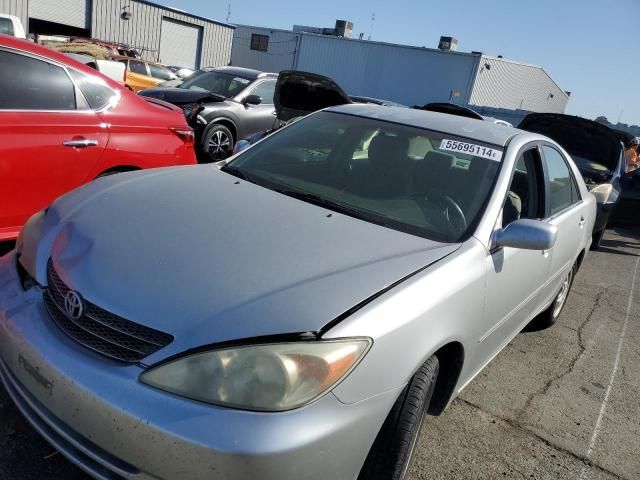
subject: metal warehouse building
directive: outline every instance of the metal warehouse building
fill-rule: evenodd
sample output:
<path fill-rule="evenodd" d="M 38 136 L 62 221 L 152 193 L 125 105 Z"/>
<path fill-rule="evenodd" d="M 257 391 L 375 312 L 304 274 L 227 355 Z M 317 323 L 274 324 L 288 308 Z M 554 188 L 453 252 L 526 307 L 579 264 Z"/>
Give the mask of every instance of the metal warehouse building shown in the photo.
<path fill-rule="evenodd" d="M 233 26 L 141 0 L 0 0 L 0 12 L 18 16 L 29 33 L 89 37 L 107 41 L 127 44 L 140 50 L 145 58 L 171 65 L 190 67 L 229 65 L 233 32 Z"/>
<path fill-rule="evenodd" d="M 337 36 L 237 25 L 235 30 L 231 61 L 232 65 L 276 72 L 286 69 L 302 70 L 326 75 L 334 79 L 350 94 L 386 99 L 409 105 L 448 101 L 460 104 L 500 109 L 563 113 L 570 97 L 541 67 L 485 55 L 479 52 L 467 53 L 346 38 Z"/>

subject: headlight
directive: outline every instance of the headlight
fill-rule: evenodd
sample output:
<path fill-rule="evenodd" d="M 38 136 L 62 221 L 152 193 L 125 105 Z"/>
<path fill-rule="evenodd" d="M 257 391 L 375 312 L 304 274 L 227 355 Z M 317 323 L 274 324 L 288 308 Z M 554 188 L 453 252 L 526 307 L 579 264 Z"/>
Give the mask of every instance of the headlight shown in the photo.
<path fill-rule="evenodd" d="M 346 340 L 281 343 L 231 347 L 189 355 L 148 370 L 139 377 L 141 381 L 149 385 L 178 395 L 213 404 L 247 410 L 264 411 L 281 411 L 293 409 L 309 403 L 326 392 L 348 374 L 357 364 L 371 345 L 371 339 L 344 339 Z"/>
<path fill-rule="evenodd" d="M 188 123 L 189 122 L 190 122 L 198 113 L 200 109 L 200 105 L 197 103 L 192 103 L 194 104 L 189 104 L 182 107 L 184 115 Z"/>
<path fill-rule="evenodd" d="M 613 185 L 609 183 L 605 183 L 597 185 L 590 189 L 590 191 L 596 198 L 597 202 L 602 204 L 609 203 L 615 203 L 619 194 L 613 189 Z"/>

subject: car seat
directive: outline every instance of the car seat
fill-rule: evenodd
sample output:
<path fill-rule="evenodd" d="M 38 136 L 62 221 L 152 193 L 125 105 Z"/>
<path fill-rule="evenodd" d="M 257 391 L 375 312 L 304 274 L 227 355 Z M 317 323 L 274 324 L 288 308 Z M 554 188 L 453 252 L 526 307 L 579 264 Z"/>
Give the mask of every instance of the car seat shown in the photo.
<path fill-rule="evenodd" d="M 506 197 L 505 203 L 503 209 L 502 226 L 505 227 L 509 224 L 521 218 L 522 208 L 522 201 L 519 195 L 518 195 L 512 191 L 508 191 Z"/>
<path fill-rule="evenodd" d="M 366 181 L 362 181 L 362 193 L 368 196 L 386 198 L 399 196 L 406 193 L 409 167 L 407 161 L 407 154 L 410 140 L 403 136 L 396 136 L 382 133 L 377 135 L 371 140 L 368 150 L 369 169 Z"/>

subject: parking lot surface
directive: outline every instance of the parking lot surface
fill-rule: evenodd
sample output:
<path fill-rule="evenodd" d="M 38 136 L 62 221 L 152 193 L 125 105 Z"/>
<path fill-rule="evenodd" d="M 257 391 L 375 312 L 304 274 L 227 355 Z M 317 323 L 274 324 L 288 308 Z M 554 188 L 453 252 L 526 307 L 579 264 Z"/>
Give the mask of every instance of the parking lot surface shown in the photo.
<path fill-rule="evenodd" d="M 589 254 L 576 278 L 568 303 L 557 325 L 547 331 L 522 333 L 475 379 L 441 417 L 427 418 L 418 445 L 410 479 L 484 478 L 605 480 L 618 478 L 628 480 L 640 478 L 640 316 L 640 247 L 640 234 L 618 229 L 607 232 L 602 249 Z M 4 391 L 0 390 L 0 478 L 22 480 L 49 479 L 72 480 L 88 478 L 52 448 L 26 423 Z"/>

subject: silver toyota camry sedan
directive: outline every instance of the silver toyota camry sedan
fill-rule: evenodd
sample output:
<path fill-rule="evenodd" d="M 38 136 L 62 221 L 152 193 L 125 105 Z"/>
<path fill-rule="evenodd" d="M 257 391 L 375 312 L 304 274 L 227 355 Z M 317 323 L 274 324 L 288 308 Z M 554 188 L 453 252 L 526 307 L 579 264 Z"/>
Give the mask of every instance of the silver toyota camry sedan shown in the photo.
<path fill-rule="evenodd" d="M 591 239 L 596 206 L 572 160 L 562 148 L 545 137 L 486 122 L 425 111 L 367 105 L 348 105 L 322 110 L 288 126 L 221 164 L 158 170 L 105 177 L 67 195 L 28 221 L 14 250 L 0 259 L 0 377 L 13 400 L 36 429 L 66 456 L 96 478 L 168 479 L 395 480 L 405 478 L 423 416 L 438 415 L 511 339 L 525 328 L 544 328 L 556 323 Z"/>

